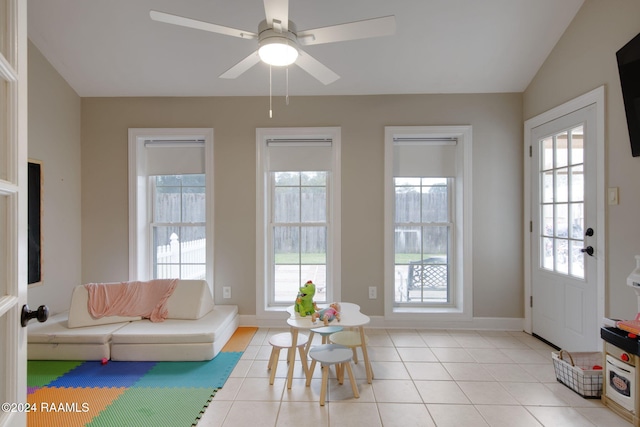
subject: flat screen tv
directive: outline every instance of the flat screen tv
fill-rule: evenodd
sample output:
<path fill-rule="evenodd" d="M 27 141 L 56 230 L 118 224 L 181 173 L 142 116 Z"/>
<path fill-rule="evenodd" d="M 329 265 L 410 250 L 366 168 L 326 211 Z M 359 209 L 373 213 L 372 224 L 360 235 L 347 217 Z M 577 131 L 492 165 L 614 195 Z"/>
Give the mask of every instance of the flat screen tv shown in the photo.
<path fill-rule="evenodd" d="M 626 115 L 632 153 L 634 157 L 640 156 L 640 34 L 638 34 L 616 53 Z"/>

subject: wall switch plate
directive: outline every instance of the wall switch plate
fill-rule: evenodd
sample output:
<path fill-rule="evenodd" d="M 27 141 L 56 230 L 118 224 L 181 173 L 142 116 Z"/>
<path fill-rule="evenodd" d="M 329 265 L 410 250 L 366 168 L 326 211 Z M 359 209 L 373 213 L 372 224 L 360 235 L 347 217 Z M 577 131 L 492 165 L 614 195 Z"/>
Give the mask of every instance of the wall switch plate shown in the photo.
<path fill-rule="evenodd" d="M 223 298 L 226 299 L 230 299 L 231 297 L 231 288 L 227 286 L 228 287 L 223 287 Z"/>
<path fill-rule="evenodd" d="M 618 197 L 619 196 L 618 191 L 618 187 L 610 187 L 612 188 L 608 188 L 608 204 L 611 205 L 618 205 L 619 202 Z"/>
<path fill-rule="evenodd" d="M 373 286 L 369 287 L 369 299 L 377 299 L 377 287 Z"/>

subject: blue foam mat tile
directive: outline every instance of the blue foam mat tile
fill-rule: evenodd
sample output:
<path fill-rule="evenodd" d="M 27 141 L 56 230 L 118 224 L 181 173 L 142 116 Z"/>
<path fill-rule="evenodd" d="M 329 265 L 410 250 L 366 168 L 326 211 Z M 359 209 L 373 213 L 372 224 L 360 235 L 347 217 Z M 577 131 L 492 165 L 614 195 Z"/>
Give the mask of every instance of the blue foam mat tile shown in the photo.
<path fill-rule="evenodd" d="M 118 362 L 110 361 L 104 365 L 99 361 L 88 361 L 77 367 L 49 384 L 48 387 L 57 387 L 61 388 L 78 387 L 130 387 L 158 363 L 156 362 Z"/>
<path fill-rule="evenodd" d="M 209 361 L 195 362 L 158 362 L 148 373 L 131 387 L 143 387 L 147 388 L 157 387 L 178 388 L 182 387 L 207 388 L 221 388 L 224 384 L 234 368 L 241 356 L 243 352 L 220 352 L 215 358 Z"/>

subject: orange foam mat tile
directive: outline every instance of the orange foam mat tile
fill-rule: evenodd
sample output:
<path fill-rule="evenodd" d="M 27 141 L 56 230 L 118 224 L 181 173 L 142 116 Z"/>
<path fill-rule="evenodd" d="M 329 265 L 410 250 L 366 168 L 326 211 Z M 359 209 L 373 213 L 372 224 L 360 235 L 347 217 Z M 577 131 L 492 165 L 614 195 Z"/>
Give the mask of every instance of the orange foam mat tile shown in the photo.
<path fill-rule="evenodd" d="M 250 342 L 254 335 L 258 329 L 257 327 L 238 327 L 230 339 L 222 349 L 221 352 L 240 352 L 244 351 Z"/>
<path fill-rule="evenodd" d="M 84 426 L 88 423 L 116 399 L 125 392 L 127 388 L 57 388 L 43 387 L 28 396 L 28 403 L 32 405 L 32 409 L 27 416 L 27 426 L 32 427 L 49 427 L 56 426 L 67 427 Z"/>

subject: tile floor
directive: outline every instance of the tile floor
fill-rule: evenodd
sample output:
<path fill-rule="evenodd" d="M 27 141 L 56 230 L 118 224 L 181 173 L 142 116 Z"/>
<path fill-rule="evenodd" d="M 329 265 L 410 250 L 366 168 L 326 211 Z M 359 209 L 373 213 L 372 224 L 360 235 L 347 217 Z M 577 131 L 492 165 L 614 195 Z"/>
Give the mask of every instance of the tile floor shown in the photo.
<path fill-rule="evenodd" d="M 354 398 L 347 378 L 342 386 L 331 376 L 326 406 L 319 406 L 321 375 L 317 365 L 310 388 L 306 386 L 300 362 L 296 361 L 294 382 L 290 390 L 286 389 L 286 351 L 281 352 L 274 385 L 269 385 L 267 365 L 271 349 L 268 340 L 272 334 L 284 332 L 288 329 L 259 329 L 223 389 L 217 393 L 198 425 L 231 427 L 252 426 L 345 426 L 454 427 L 587 426 L 614 427 L 632 425 L 602 405 L 600 400 L 584 399 L 557 381 L 551 359 L 551 347 L 523 332 L 387 329 L 366 329 L 370 340 L 369 351 L 375 377 L 372 384 L 368 384 L 362 361 L 353 366 L 359 387 L 360 399 Z"/>

